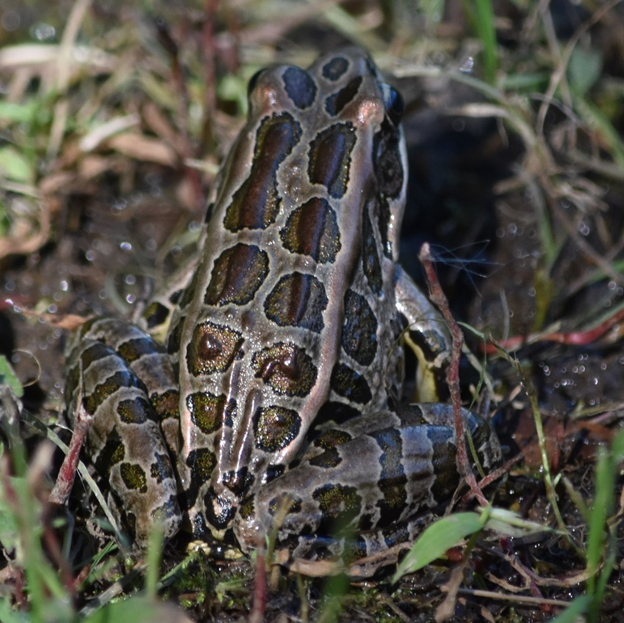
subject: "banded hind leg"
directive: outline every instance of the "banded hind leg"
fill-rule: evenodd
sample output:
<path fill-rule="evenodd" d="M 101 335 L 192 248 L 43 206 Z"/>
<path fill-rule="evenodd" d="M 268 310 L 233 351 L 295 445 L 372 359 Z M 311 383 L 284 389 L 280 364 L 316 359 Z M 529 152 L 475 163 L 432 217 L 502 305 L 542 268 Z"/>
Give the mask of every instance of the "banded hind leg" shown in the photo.
<path fill-rule="evenodd" d="M 386 412 L 360 417 L 321 433 L 313 442 L 298 465 L 264 486 L 255 499 L 245 500 L 235 524 L 235 533 L 244 549 L 251 549 L 258 530 L 268 534 L 277 522 L 277 550 L 288 550 L 291 560 L 339 558 L 347 551 L 368 556 L 395 544 L 401 526 L 417 525 L 416 519 L 430 513 L 449 501 L 460 481 L 456 463 L 457 443 L 451 405 L 436 403 L 410 405 L 398 413 Z M 482 465 L 487 469 L 499 464 L 502 454 L 497 437 L 485 420 L 466 410 L 462 410 L 465 428 L 469 430 Z M 287 511 L 276 521 L 279 513 L 286 505 Z"/>
<path fill-rule="evenodd" d="M 178 532 L 181 522 L 176 475 L 173 467 L 179 447 L 179 395 L 170 358 L 156 342 L 140 329 L 128 322 L 104 318 L 89 321 L 81 327 L 70 344 L 67 358 L 69 370 L 66 393 L 70 418 L 76 412 L 78 399 L 92 420 L 87 439 L 87 450 L 100 477 L 106 483 L 109 502 L 137 547 L 145 547 L 154 522 L 160 522 L 166 538 Z"/>

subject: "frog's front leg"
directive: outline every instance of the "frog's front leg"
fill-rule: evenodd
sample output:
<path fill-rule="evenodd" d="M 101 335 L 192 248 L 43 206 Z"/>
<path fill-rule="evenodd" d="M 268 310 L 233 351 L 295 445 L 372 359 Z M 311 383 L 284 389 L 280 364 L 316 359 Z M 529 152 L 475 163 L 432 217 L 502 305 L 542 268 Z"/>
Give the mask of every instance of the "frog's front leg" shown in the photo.
<path fill-rule="evenodd" d="M 66 393 L 70 420 L 77 409 L 79 399 L 92 420 L 87 439 L 87 450 L 99 475 L 106 484 L 109 502 L 133 541 L 140 548 L 145 546 L 154 523 L 160 522 L 166 538 L 178 532 L 181 520 L 177 497 L 177 486 L 170 453 L 176 453 L 179 435 L 178 392 L 175 388 L 173 370 L 168 356 L 148 335 L 130 323 L 112 319 L 95 319 L 82 326 L 70 346 L 68 357 L 69 372 Z"/>
<path fill-rule="evenodd" d="M 260 534 L 268 534 L 278 521 L 277 549 L 289 549 L 292 559 L 340 558 L 346 550 L 352 558 L 371 555 L 395 544 L 399 539 L 408 540 L 414 536 L 412 526 L 451 498 L 460 480 L 456 464 L 456 438 L 451 406 L 437 403 L 412 405 L 399 413 L 385 412 L 361 417 L 322 433 L 316 438 L 299 465 L 266 485 L 255 497 L 245 500 L 235 524 L 235 532 L 243 548 L 248 550 L 254 547 Z M 481 462 L 486 469 L 499 464 L 501 457 L 500 443 L 485 420 L 463 409 L 464 426 L 470 431 Z"/>
<path fill-rule="evenodd" d="M 417 357 L 418 364 L 415 402 L 434 402 L 446 399 L 448 395 L 445 374 L 450 358 L 452 341 L 449 330 L 441 314 L 416 285 L 411 278 L 398 264 L 395 273 L 395 294 L 397 311 L 407 320 L 408 329 L 404 336 L 406 342 Z"/>

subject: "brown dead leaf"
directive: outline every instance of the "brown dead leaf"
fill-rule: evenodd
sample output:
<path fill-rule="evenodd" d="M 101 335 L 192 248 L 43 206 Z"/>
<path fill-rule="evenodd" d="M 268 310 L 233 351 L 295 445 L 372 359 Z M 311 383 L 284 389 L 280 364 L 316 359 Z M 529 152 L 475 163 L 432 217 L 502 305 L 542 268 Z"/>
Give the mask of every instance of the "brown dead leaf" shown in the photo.
<path fill-rule="evenodd" d="M 106 143 L 108 147 L 136 160 L 153 162 L 174 168 L 177 164 L 178 160 L 173 149 L 160 140 L 151 138 L 134 132 L 128 132 L 111 137 Z"/>
<path fill-rule="evenodd" d="M 94 155 L 88 155 L 81 159 L 78 170 L 81 177 L 86 180 L 90 180 L 111 169 L 110 158 Z"/>
<path fill-rule="evenodd" d="M 47 323 L 50 326 L 72 331 L 77 329 L 90 319 L 90 318 L 72 314 L 58 315 L 35 311 L 17 306 L 15 306 L 16 310 L 26 317 L 40 319 Z"/>

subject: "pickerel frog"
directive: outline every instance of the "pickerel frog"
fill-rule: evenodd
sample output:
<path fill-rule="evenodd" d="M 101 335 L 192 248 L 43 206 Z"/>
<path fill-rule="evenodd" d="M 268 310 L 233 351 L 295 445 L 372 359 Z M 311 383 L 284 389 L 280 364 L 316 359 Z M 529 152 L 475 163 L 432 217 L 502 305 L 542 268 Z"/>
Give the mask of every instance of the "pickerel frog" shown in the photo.
<path fill-rule="evenodd" d="M 249 118 L 230 152 L 210 203 L 197 260 L 174 279 L 167 293 L 149 304 L 139 324 L 104 318 L 87 321 L 70 346 L 68 396 L 73 411 L 80 401 L 93 420 L 87 448 L 136 544 L 143 546 L 155 521 L 161 522 L 168 537 L 184 526 L 200 539 L 231 539 L 232 533 L 243 552 L 253 549 L 273 528 L 277 529 L 277 548 L 296 560 L 366 556 L 414 538 L 421 517 L 448 501 L 459 481 L 451 407 L 436 403 L 436 389 L 448 358 L 450 341 L 441 317 L 398 264 L 399 236 L 406 191 L 406 152 L 401 128 L 402 100 L 362 50 L 349 48 L 320 57 L 308 70 L 283 64 L 257 73 L 249 85 Z M 498 462 L 502 451 L 487 422 L 465 411 L 464 417 L 486 468 Z M 405 405 L 403 394 L 403 337 L 407 335 L 419 358 L 420 404 Z M 164 347 L 151 337 L 168 325 Z"/>

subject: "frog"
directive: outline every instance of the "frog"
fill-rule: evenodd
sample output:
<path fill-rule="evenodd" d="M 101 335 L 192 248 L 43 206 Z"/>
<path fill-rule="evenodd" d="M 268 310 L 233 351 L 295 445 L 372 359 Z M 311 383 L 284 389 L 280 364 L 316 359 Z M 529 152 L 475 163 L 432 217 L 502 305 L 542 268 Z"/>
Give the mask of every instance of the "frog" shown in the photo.
<path fill-rule="evenodd" d="M 196 255 L 169 280 L 136 322 L 106 317 L 89 319 L 76 333 L 69 346 L 67 399 L 70 413 L 82 407 L 92 420 L 86 447 L 96 470 L 110 487 L 110 499 L 134 543 L 143 548 L 157 522 L 168 539 L 183 529 L 203 541 L 232 542 L 248 554 L 272 532 L 285 560 L 333 560 L 371 556 L 415 539 L 423 520 L 444 505 L 461 481 L 456 464 L 457 444 L 452 407 L 440 401 L 451 350 L 449 331 L 439 312 L 399 264 L 399 237 L 406 200 L 407 156 L 401 121 L 405 107 L 400 93 L 387 83 L 369 55 L 358 47 L 346 47 L 321 56 L 307 69 L 282 63 L 261 70 L 248 82 L 249 115 L 226 159 L 211 192 Z M 462 409 L 464 423 L 485 469 L 500 464 L 501 450 L 494 430 L 484 418 Z M 406 341 L 418 358 L 417 399 L 405 396 Z"/>

